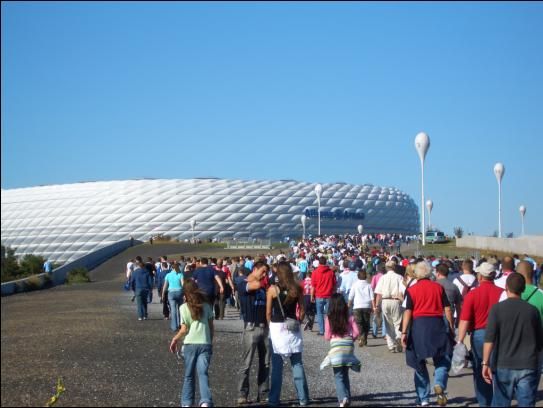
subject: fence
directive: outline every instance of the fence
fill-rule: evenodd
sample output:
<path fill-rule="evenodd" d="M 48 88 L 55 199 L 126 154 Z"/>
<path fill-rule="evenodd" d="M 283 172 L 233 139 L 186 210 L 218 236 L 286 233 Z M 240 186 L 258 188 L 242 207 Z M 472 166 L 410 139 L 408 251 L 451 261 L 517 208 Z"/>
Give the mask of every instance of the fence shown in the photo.
<path fill-rule="evenodd" d="M 272 244 L 271 240 L 253 239 L 246 240 L 226 241 L 227 249 L 272 249 Z"/>
<path fill-rule="evenodd" d="M 47 277 L 45 273 L 28 277 L 14 281 L 2 283 L 1 288 L 1 296 L 11 295 L 15 293 L 24 292 L 30 290 L 35 285 L 29 285 L 29 278 L 41 289 L 45 288 L 48 281 L 54 286 L 64 284 L 68 273 L 72 270 L 78 268 L 85 268 L 89 270 L 95 268 L 107 260 L 133 245 L 141 244 L 143 241 L 137 241 L 125 240 L 110 245 L 93 252 L 66 264 L 56 269 Z"/>

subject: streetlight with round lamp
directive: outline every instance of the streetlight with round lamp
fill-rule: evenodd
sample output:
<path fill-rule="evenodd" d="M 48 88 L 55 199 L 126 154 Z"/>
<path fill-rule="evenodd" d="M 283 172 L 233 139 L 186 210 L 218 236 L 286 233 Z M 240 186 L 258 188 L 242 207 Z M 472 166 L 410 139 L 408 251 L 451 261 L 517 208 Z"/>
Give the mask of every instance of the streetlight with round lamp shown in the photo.
<path fill-rule="evenodd" d="M 522 205 L 521 205 L 519 209 L 521 216 L 522 230 L 521 228 L 522 234 L 523 237 L 525 234 L 524 223 L 524 219 L 526 211 L 526 206 Z"/>
<path fill-rule="evenodd" d="M 503 176 L 505 172 L 505 168 L 503 164 L 499 162 L 495 164 L 494 169 L 494 173 L 496 177 L 498 184 L 499 188 L 498 205 L 498 237 L 502 239 L 502 233 L 501 210 L 501 184 Z"/>
<path fill-rule="evenodd" d="M 301 222 L 303 229 L 303 240 L 305 240 L 306 223 L 307 219 L 306 215 L 304 213 L 301 217 Z"/>
<path fill-rule="evenodd" d="M 416 135 L 415 140 L 415 146 L 420 159 L 421 165 L 421 211 L 422 221 L 421 225 L 422 241 L 422 245 L 424 246 L 426 242 L 425 235 L 425 222 L 424 199 L 424 161 L 428 150 L 430 146 L 430 138 L 425 132 L 421 132 Z"/>
<path fill-rule="evenodd" d="M 314 190 L 317 197 L 318 213 L 318 233 L 319 237 L 321 235 L 320 220 L 320 212 L 321 214 L 320 208 L 322 191 L 323 189 L 321 184 L 317 184 Z"/>
<path fill-rule="evenodd" d="M 195 234 L 194 230 L 195 230 L 196 221 L 194 219 L 190 221 L 190 224 L 192 232 L 192 240 L 194 244 L 195 242 Z"/>
<path fill-rule="evenodd" d="M 433 202 L 432 200 L 428 200 L 427 199 L 426 206 L 428 210 L 429 218 L 428 225 L 428 229 L 430 229 L 432 228 L 431 217 L 431 212 L 433 208 Z"/>

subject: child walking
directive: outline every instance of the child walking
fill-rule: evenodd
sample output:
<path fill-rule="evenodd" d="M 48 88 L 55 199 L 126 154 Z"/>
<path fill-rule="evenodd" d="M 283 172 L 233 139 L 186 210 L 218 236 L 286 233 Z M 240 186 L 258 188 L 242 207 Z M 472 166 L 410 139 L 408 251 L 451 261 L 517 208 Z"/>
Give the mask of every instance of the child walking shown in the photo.
<path fill-rule="evenodd" d="M 183 353 L 185 370 L 181 396 L 181 406 L 193 406 L 195 394 L 195 370 L 197 373 L 200 390 L 200 401 L 199 406 L 204 407 L 212 406 L 212 397 L 209 383 L 208 370 L 212 353 L 212 341 L 214 332 L 213 321 L 214 315 L 205 295 L 197 286 L 193 280 L 187 280 L 184 286 L 184 291 L 186 302 L 180 308 L 180 317 L 181 327 L 179 331 L 173 338 L 170 345 L 170 351 L 174 354 L 177 350 L 177 342 L 184 337 Z"/>
<path fill-rule="evenodd" d="M 358 372 L 360 371 L 360 362 L 354 354 L 354 341 L 359 335 L 359 331 L 352 316 L 349 316 L 349 309 L 342 294 L 337 293 L 332 295 L 329 306 L 328 314 L 325 320 L 325 339 L 330 341 L 330 351 L 320 366 L 321 370 L 328 366 L 332 366 L 334 373 L 337 396 L 340 408 L 349 406 L 351 398 L 349 375 L 349 369 Z"/>

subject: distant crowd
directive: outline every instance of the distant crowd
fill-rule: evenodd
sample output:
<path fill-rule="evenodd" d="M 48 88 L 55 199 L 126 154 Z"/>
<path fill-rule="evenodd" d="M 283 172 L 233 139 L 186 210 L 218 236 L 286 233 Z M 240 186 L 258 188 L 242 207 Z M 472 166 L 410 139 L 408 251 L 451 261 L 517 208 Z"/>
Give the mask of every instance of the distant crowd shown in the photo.
<path fill-rule="evenodd" d="M 522 406 L 534 406 L 543 365 L 543 293 L 540 289 L 541 265 L 528 255 L 463 259 L 443 257 L 403 257 L 399 251 L 405 237 L 390 234 L 326 236 L 291 242 L 288 250 L 276 256 L 270 253 L 256 256 L 213 258 L 200 257 L 169 259 L 165 255 L 158 260 L 134 258 L 126 266 L 127 287 L 134 291 L 139 321 L 148 319 L 147 304 L 152 302 L 154 288 L 162 305 L 162 312 L 174 334 L 169 349 L 184 360 L 184 377 L 181 395 L 181 406 L 192 406 L 195 400 L 195 378 L 200 384 L 199 406 L 211 406 L 213 402 L 207 373 L 211 360 L 215 320 L 224 318 L 227 306 L 239 310 L 243 326 L 242 352 L 238 372 L 237 405 L 249 404 L 250 368 L 258 353 L 257 402 L 274 406 L 280 404 L 284 362 L 289 361 L 300 406 L 311 403 L 302 357 L 304 331 L 312 332 L 330 342 L 330 351 L 323 358 L 321 369 L 328 367 L 333 371 L 339 406 L 349 406 L 351 399 L 349 371 L 360 372 L 360 363 L 354 353 L 354 346 L 366 347 L 370 334 L 373 338 L 384 337 L 390 353 L 405 353 L 406 364 L 414 370 L 414 387 L 418 406 L 428 406 L 432 395 L 438 405 L 445 406 L 448 400 L 447 387 L 449 371 L 468 367 L 473 370 L 474 394 L 480 406 L 509 406 L 514 398 Z M 430 380 L 426 364 L 430 359 L 435 368 L 434 381 Z"/>

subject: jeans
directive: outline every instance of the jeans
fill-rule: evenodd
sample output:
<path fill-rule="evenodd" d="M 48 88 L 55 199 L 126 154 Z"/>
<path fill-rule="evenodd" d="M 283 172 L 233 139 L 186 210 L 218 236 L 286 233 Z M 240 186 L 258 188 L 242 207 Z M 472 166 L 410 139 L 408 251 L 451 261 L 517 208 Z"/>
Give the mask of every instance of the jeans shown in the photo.
<path fill-rule="evenodd" d="M 430 381 L 426 363 L 425 361 L 421 361 L 414 375 L 414 379 L 417 396 L 417 401 L 419 404 L 423 402 L 429 402 L 430 390 Z M 433 362 L 435 367 L 434 380 L 435 385 L 440 385 L 444 391 L 447 387 L 448 379 L 448 373 L 451 366 L 451 356 L 445 355 L 439 358 L 433 358 Z"/>
<path fill-rule="evenodd" d="M 272 354 L 271 357 L 271 366 L 272 370 L 271 375 L 271 386 L 269 394 L 269 405 L 275 406 L 279 405 L 283 378 L 283 366 L 284 364 L 282 356 L 273 352 L 273 347 L 270 340 L 269 349 Z M 309 400 L 309 395 L 307 382 L 302 360 L 302 353 L 293 353 L 290 357 L 293 378 L 300 405 L 307 405 Z"/>
<path fill-rule="evenodd" d="M 220 294 L 218 294 L 215 300 L 214 307 L 215 319 L 224 319 L 225 308 L 226 304 L 226 299 L 224 293 Z"/>
<path fill-rule="evenodd" d="M 344 398 L 347 398 L 350 402 L 351 396 L 350 390 L 349 371 L 349 367 L 343 366 L 345 367 L 333 367 L 334 376 L 335 380 L 336 392 L 339 402 L 342 403 Z"/>
<path fill-rule="evenodd" d="M 258 372 L 257 376 L 258 390 L 258 401 L 264 401 L 269 391 L 269 366 L 268 351 L 269 339 L 268 341 L 269 332 L 268 328 L 262 328 L 257 326 L 252 330 L 244 330 L 242 342 L 243 347 L 242 358 L 242 365 L 239 374 L 239 396 L 247 398 L 249 394 L 250 382 L 250 376 L 251 366 L 256 352 L 258 351 Z"/>
<path fill-rule="evenodd" d="M 180 326 L 180 319 L 179 308 L 182 303 L 182 290 L 168 290 L 168 300 L 170 308 L 170 327 L 172 331 L 177 331 Z"/>
<path fill-rule="evenodd" d="M 484 329 L 474 330 L 471 336 L 471 348 L 473 368 L 473 379 L 476 398 L 480 407 L 485 407 L 492 406 L 493 394 L 493 386 L 486 383 L 482 376 L 482 365 L 481 365 L 483 354 L 483 348 L 485 333 Z"/>
<path fill-rule="evenodd" d="M 382 325 L 382 336 L 386 336 L 386 327 L 385 322 L 381 313 L 381 317 L 376 315 L 378 314 L 374 313 L 372 319 L 372 333 L 374 337 L 377 337 L 378 333 L 378 325 Z M 382 323 L 377 323 L 379 321 Z"/>
<path fill-rule="evenodd" d="M 148 289 L 136 289 L 135 291 L 135 295 L 137 302 L 137 310 L 138 318 L 147 318 L 147 307 Z"/>
<path fill-rule="evenodd" d="M 153 289 L 152 291 L 154 284 L 154 278 L 152 278 L 152 282 L 151 287 L 148 292 L 148 302 L 146 303 L 152 303 L 153 297 Z"/>
<path fill-rule="evenodd" d="M 163 301 L 162 298 L 162 287 L 159 292 L 158 291 L 160 300 L 161 298 L 162 307 L 162 311 L 163 315 L 165 318 L 169 318 L 170 314 L 169 302 L 167 301 Z M 168 295 L 168 291 L 166 291 L 165 296 L 166 294 L 166 299 Z"/>
<path fill-rule="evenodd" d="M 328 310 L 329 302 L 330 298 L 316 298 L 316 306 L 317 318 L 317 322 L 319 326 L 319 334 L 324 335 L 324 331 L 325 327 L 324 322 L 324 316 L 327 314 Z"/>
<path fill-rule="evenodd" d="M 518 406 L 533 407 L 536 401 L 539 376 L 538 370 L 534 369 L 502 369 L 498 368 L 493 374 L 493 394 L 492 405 L 498 407 L 509 407 L 514 397 L 518 402 Z"/>
<path fill-rule="evenodd" d="M 196 369 L 198 377 L 200 396 L 200 401 L 198 405 L 205 403 L 212 405 L 212 397 L 209 385 L 208 368 L 209 368 L 212 352 L 212 346 L 209 344 L 184 344 L 184 378 L 181 393 L 181 406 L 192 406 L 195 395 L 195 383 L 194 378 Z"/>

